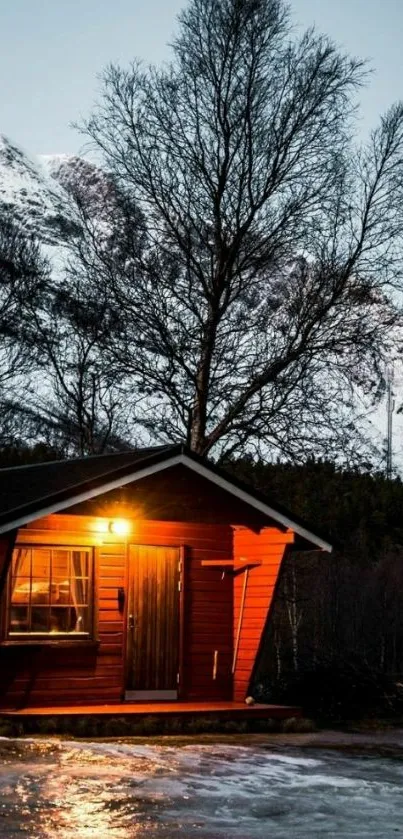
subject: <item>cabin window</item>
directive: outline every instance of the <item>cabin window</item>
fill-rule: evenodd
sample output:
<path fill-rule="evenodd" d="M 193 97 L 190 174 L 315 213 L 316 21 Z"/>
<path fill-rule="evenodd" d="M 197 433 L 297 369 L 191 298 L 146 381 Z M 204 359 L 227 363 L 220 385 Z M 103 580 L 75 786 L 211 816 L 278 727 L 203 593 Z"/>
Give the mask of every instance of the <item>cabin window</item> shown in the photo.
<path fill-rule="evenodd" d="M 12 564 L 10 576 L 8 619 L 8 637 L 35 636 L 70 636 L 85 638 L 91 637 L 93 628 L 92 611 L 92 576 L 93 556 L 91 550 L 79 547 L 72 548 L 17 546 L 13 552 Z"/>

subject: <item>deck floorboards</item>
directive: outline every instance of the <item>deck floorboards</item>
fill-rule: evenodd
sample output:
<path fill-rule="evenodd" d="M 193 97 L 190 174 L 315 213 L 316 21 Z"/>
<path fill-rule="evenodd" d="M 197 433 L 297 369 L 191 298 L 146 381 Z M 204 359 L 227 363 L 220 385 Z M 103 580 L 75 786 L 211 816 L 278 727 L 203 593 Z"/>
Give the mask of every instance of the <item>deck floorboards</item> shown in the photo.
<path fill-rule="evenodd" d="M 9 717 L 60 716 L 102 717 L 165 716 L 170 715 L 215 716 L 227 719 L 253 718 L 264 719 L 272 718 L 279 719 L 284 719 L 292 717 L 300 717 L 302 712 L 299 707 L 262 704 L 248 705 L 238 702 L 189 702 L 174 701 L 170 702 L 127 702 L 105 705 L 99 704 L 89 705 L 53 706 L 12 709 L 0 709 L 0 717 L 5 718 Z"/>

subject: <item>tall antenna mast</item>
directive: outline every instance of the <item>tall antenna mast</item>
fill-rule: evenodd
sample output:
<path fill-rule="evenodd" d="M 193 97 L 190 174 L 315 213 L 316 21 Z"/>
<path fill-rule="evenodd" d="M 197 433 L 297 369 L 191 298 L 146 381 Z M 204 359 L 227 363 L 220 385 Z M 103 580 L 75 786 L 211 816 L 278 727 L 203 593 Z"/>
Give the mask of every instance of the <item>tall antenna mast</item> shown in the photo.
<path fill-rule="evenodd" d="M 388 366 L 386 373 L 387 393 L 387 434 L 386 457 L 386 478 L 391 480 L 393 472 L 393 415 L 395 404 L 393 389 L 394 373 L 394 368 L 393 363 Z"/>

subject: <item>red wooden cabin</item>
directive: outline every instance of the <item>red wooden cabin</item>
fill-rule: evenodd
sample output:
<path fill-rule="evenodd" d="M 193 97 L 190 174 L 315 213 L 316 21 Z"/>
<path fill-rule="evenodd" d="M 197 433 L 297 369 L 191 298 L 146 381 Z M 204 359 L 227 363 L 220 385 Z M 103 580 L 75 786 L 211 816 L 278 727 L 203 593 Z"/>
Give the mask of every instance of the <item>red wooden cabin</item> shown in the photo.
<path fill-rule="evenodd" d="M 119 703 L 126 700 L 243 701 L 247 695 L 285 550 L 318 549 L 330 551 L 332 546 L 289 513 L 179 445 L 0 470 L 0 708 Z"/>

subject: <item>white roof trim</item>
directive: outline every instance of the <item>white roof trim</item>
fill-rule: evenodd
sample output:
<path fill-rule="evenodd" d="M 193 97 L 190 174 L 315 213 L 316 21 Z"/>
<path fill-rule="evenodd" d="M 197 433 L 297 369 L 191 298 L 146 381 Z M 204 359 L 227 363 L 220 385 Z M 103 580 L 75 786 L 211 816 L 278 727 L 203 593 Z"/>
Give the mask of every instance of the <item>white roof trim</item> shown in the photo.
<path fill-rule="evenodd" d="M 212 471 L 207 467 L 184 454 L 178 454 L 159 462 L 144 467 L 122 477 L 107 481 L 96 488 L 82 492 L 76 491 L 73 497 L 66 500 L 47 504 L 33 513 L 23 515 L 4 525 L 0 525 L 0 534 L 12 530 L 43 516 L 60 511 L 93 498 L 117 488 L 142 479 L 177 465 L 185 466 L 262 513 L 277 522 L 284 527 L 291 529 L 296 533 L 325 551 L 332 552 L 332 545 L 305 528 L 297 524 L 289 517 L 280 513 L 269 505 L 255 498 L 246 491 L 235 486 L 228 480 Z"/>
<path fill-rule="evenodd" d="M 26 514 L 5 525 L 0 525 L 0 534 L 19 527 L 31 521 L 46 515 L 63 510 L 82 502 L 90 500 L 104 493 L 149 476 L 172 466 L 181 464 L 183 455 L 176 455 L 163 462 L 147 466 L 135 472 L 120 478 L 107 481 L 100 486 L 93 489 L 82 492 L 76 491 L 74 495 L 69 499 L 48 504 L 32 513 Z M 72 490 L 74 493 L 74 486 Z"/>
<path fill-rule="evenodd" d="M 320 538 L 304 527 L 297 524 L 289 517 L 280 513 L 267 504 L 253 497 L 246 491 L 235 486 L 228 480 L 222 476 L 211 471 L 203 465 L 189 458 L 185 455 L 182 455 L 182 462 L 191 469 L 220 487 L 261 512 L 276 521 L 283 526 L 292 530 L 302 537 L 313 543 L 322 549 L 328 552 L 332 552 L 332 545 L 326 541 Z"/>

